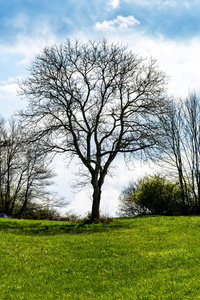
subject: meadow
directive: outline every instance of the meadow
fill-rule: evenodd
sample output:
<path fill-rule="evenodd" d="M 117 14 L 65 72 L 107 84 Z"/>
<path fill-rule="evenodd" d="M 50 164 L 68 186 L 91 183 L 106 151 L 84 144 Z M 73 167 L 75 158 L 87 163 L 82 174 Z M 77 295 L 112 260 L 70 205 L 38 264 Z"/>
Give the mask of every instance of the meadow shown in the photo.
<path fill-rule="evenodd" d="M 133 218 L 119 218 L 108 224 L 96 224 L 88 225 L 81 223 L 4 219 L 0 218 L 0 300 L 21 299 L 53 300 L 70 299 L 127 299 L 157 299 L 200 299 L 200 216 L 175 217 L 153 216 L 144 216 Z"/>

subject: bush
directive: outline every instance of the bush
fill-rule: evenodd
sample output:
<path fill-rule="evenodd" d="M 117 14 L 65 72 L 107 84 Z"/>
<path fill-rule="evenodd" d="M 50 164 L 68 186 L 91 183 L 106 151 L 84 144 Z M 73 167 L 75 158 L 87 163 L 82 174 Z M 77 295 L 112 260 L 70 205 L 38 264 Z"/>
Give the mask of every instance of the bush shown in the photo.
<path fill-rule="evenodd" d="M 188 207 L 183 203 L 182 198 L 181 190 L 178 183 L 173 183 L 165 178 L 159 175 L 154 175 L 152 176 L 146 176 L 135 184 L 132 183 L 129 187 L 122 191 L 122 193 L 120 196 L 120 204 L 119 206 L 120 214 L 124 216 L 132 216 L 138 214 L 148 214 L 171 215 L 177 215 L 184 214 L 188 211 Z"/>
<path fill-rule="evenodd" d="M 148 212 L 148 210 L 144 207 L 141 206 L 137 203 L 136 198 L 137 184 L 133 182 L 130 182 L 128 186 L 123 189 L 120 195 L 119 200 L 120 203 L 118 209 L 119 207 L 119 215 L 122 216 L 131 217 L 136 215 L 147 214 Z"/>
<path fill-rule="evenodd" d="M 60 218 L 60 216 L 58 212 L 54 209 L 50 209 L 39 203 L 29 203 L 27 207 L 25 212 L 24 212 L 20 215 L 16 216 L 19 218 L 29 219 L 42 220 L 59 220 Z"/>

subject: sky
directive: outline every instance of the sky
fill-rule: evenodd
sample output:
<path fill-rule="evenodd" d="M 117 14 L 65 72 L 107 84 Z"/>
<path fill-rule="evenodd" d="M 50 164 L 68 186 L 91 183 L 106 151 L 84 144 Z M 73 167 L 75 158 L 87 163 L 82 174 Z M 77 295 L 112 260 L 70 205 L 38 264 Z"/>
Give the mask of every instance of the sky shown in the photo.
<path fill-rule="evenodd" d="M 17 110 L 26 108 L 27 102 L 17 96 L 18 81 L 29 75 L 28 69 L 37 54 L 41 52 L 44 47 L 64 43 L 67 38 L 77 38 L 85 42 L 92 40 L 100 41 L 104 38 L 111 42 L 122 43 L 135 53 L 148 58 L 152 57 L 156 59 L 160 68 L 169 77 L 168 94 L 177 97 L 187 97 L 188 93 L 194 91 L 200 96 L 200 4 L 199 0 L 92 0 L 8 0 L 10 1 L 0 0 L 0 115 L 5 118 L 10 118 Z M 119 193 L 129 182 L 153 170 L 140 162 L 135 162 L 130 171 L 120 158 L 116 162 L 117 167 L 113 172 L 114 176 L 106 180 L 103 190 L 101 210 L 103 214 L 115 215 L 117 209 Z M 72 203 L 67 207 L 75 213 L 84 216 L 91 208 L 90 189 L 84 190 L 78 193 L 72 192 L 71 186 L 75 178 L 73 174 L 74 164 L 67 170 L 61 156 L 55 160 L 55 169 L 58 175 L 54 189 Z"/>

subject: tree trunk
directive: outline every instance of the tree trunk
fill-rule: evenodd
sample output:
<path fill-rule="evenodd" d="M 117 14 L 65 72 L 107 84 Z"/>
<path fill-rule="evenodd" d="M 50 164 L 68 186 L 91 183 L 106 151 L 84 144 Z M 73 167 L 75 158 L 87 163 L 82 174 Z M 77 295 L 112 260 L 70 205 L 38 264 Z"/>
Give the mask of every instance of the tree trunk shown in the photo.
<path fill-rule="evenodd" d="M 93 197 L 92 210 L 90 220 L 91 223 L 96 222 L 98 222 L 100 218 L 100 207 L 101 191 L 101 187 L 100 189 L 97 183 L 96 185 L 92 187 L 94 188 Z"/>
<path fill-rule="evenodd" d="M 28 181 L 25 194 L 24 197 L 24 201 L 21 208 L 20 209 L 17 214 L 17 216 L 19 216 L 25 213 L 26 215 L 27 206 L 28 202 L 29 190 L 29 181 Z"/>

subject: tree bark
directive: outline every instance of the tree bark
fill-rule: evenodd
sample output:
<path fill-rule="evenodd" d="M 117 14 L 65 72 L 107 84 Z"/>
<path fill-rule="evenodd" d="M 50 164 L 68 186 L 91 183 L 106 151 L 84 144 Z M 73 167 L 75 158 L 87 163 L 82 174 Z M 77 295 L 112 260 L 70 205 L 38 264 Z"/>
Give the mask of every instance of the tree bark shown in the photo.
<path fill-rule="evenodd" d="M 101 189 L 98 184 L 94 184 L 96 185 L 93 185 L 93 197 L 92 210 L 90 220 L 91 223 L 96 222 L 98 222 L 100 218 L 100 207 L 101 193 Z"/>

